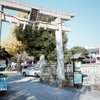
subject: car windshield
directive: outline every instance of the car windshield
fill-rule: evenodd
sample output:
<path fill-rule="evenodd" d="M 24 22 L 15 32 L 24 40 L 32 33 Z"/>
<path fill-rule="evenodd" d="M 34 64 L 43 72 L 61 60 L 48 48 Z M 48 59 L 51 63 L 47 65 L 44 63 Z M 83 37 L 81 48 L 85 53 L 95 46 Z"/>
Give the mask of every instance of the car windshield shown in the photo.
<path fill-rule="evenodd" d="M 29 70 L 34 69 L 30 67 L 29 67 L 24 70 Z"/>
<path fill-rule="evenodd" d="M 37 71 L 41 70 L 37 67 L 33 68 L 33 69 Z"/>

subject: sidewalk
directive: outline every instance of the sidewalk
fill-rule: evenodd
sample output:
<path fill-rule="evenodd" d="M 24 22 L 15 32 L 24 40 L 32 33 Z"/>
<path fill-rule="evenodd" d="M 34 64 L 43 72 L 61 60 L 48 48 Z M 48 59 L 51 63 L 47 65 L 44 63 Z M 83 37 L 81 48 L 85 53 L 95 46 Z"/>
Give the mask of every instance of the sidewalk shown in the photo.
<path fill-rule="evenodd" d="M 17 74 L 17 71 L 0 71 L 0 73 L 7 74 Z"/>

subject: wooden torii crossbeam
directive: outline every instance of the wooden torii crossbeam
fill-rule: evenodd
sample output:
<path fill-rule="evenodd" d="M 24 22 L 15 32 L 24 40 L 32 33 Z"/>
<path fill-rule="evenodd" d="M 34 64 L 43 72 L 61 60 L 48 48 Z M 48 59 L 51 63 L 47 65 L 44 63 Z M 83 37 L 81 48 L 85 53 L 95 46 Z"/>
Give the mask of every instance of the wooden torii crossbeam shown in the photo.
<path fill-rule="evenodd" d="M 41 7 L 36 6 L 22 2 L 15 0 L 0 0 L 0 20 L 1 18 L 0 23 L 0 40 L 1 38 L 1 31 L 2 21 L 10 22 L 14 23 L 18 23 L 19 22 L 25 26 L 26 24 L 28 25 L 32 25 L 32 26 L 36 25 L 36 27 L 42 27 L 51 29 L 55 30 L 56 42 L 57 54 L 58 74 L 58 79 L 65 79 L 64 68 L 64 63 L 63 52 L 62 37 L 62 31 L 66 31 L 68 32 L 70 31 L 70 27 L 64 26 L 62 23 L 62 21 L 67 21 L 74 17 L 75 15 L 75 13 L 65 12 L 49 9 Z M 29 20 L 24 19 L 20 18 L 5 14 L 3 11 L 2 13 L 3 9 L 3 8 L 15 10 L 25 12 L 30 13 L 31 8 L 39 9 L 39 16 L 49 17 L 50 18 L 54 18 L 55 20 L 55 21 L 51 23 L 39 22 L 29 22 Z"/>

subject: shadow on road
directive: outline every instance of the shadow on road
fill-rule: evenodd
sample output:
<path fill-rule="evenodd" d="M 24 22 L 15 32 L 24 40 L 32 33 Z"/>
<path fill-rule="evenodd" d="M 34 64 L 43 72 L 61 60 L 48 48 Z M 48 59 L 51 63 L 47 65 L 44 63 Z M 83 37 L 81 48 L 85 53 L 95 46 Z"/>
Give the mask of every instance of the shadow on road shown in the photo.
<path fill-rule="evenodd" d="M 13 90 L 8 89 L 5 93 L 1 94 L 0 95 L 0 100 L 26 100 L 27 97 L 20 92 L 17 92 Z"/>

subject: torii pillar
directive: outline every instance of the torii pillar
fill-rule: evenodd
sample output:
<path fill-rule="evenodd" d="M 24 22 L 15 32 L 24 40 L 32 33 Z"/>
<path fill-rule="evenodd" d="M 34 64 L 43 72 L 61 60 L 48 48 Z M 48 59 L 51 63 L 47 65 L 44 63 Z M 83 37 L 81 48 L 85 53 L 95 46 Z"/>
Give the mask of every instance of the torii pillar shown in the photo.
<path fill-rule="evenodd" d="M 1 48 L 1 35 L 2 23 L 1 16 L 2 18 L 2 13 L 0 11 L 0 50 Z M 0 9 L 2 12 L 3 8 L 2 5 L 0 5 Z"/>
<path fill-rule="evenodd" d="M 57 75 L 58 73 L 58 79 L 62 79 L 60 80 L 65 79 L 64 67 L 64 63 L 63 52 L 63 46 L 62 42 L 63 44 L 62 39 L 62 27 L 61 18 L 56 18 L 55 21 L 58 25 L 58 29 L 56 29 L 55 33 L 56 41 L 57 55 L 57 62 L 58 70 Z"/>
<path fill-rule="evenodd" d="M 2 18 L 2 13 L 0 11 L 0 42 L 1 44 L 1 33 L 2 27 L 2 23 L 1 16 Z M 0 10 L 3 11 L 3 7 L 4 6 L 0 5 Z M 1 45 L 0 44 L 0 49 L 1 49 Z"/>

